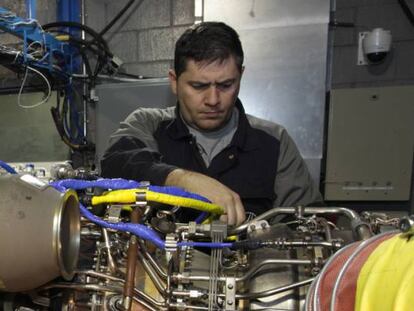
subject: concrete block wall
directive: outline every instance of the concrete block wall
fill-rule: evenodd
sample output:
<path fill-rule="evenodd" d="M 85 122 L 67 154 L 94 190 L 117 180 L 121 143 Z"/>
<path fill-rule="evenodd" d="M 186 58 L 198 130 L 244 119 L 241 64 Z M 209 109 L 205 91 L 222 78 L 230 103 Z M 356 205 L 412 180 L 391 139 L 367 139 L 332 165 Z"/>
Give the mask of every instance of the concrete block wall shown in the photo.
<path fill-rule="evenodd" d="M 105 36 L 108 41 L 111 51 L 124 62 L 123 70 L 128 73 L 151 77 L 167 77 L 168 69 L 172 67 L 174 44 L 183 31 L 194 23 L 194 0 L 137 0 Z M 104 28 L 126 4 L 128 0 L 113 1 L 109 0 L 85 0 L 86 24 L 98 32 Z M 56 0 L 37 0 L 37 18 L 41 24 L 56 21 Z M 19 85 L 19 80 L 16 74 L 0 65 L 0 88 Z M 0 0 L 0 6 L 7 8 L 14 12 L 19 16 L 26 17 L 26 11 L 25 0 Z M 0 42 L 9 44 L 20 42 L 16 37 L 6 34 L 0 34 Z"/>
<path fill-rule="evenodd" d="M 332 73 L 332 88 L 343 88 L 399 85 L 414 84 L 414 27 L 409 21 L 397 1 L 391 0 L 336 0 L 336 8 L 335 17 L 338 22 L 350 22 L 355 24 L 355 28 L 336 28 L 334 32 L 334 39 Z M 391 31 L 393 39 L 393 45 L 391 53 L 387 59 L 383 64 L 372 66 L 357 66 L 358 32 L 371 30 L 379 27 Z M 407 2 L 414 13 L 414 1 L 407 0 Z"/>
<path fill-rule="evenodd" d="M 104 37 L 108 40 L 110 50 L 124 62 L 123 69 L 126 73 L 149 77 L 166 77 L 169 69 L 172 68 L 174 47 L 175 42 L 185 29 L 194 24 L 194 0 L 138 0 L 132 5 L 127 12 Z M 86 24 L 99 32 L 108 24 L 125 5 L 129 0 L 110 1 L 96 0 L 86 0 Z"/>

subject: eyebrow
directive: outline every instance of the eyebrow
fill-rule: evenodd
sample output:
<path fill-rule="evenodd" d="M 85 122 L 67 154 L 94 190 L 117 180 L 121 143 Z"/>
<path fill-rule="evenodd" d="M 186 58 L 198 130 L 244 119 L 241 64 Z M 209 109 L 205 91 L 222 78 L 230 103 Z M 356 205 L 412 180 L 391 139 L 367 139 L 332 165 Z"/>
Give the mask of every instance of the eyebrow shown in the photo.
<path fill-rule="evenodd" d="M 214 84 L 219 85 L 227 84 L 228 83 L 232 83 L 236 81 L 236 79 L 235 78 L 231 78 L 229 79 L 225 79 L 227 80 L 211 83 L 213 82 L 204 82 L 195 80 L 191 80 L 187 82 L 190 84 L 196 84 L 205 85 L 205 86 Z"/>

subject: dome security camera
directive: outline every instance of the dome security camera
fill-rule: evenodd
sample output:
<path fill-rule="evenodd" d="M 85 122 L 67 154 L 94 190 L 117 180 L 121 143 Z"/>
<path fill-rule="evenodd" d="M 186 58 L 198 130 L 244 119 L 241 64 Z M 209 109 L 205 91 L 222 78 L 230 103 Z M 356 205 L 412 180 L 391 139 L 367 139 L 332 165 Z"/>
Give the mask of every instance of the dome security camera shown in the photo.
<path fill-rule="evenodd" d="M 359 35 L 358 60 L 358 65 L 377 64 L 382 63 L 391 49 L 391 45 L 392 37 L 390 31 L 380 28 L 376 28 L 369 32 L 361 32 Z"/>

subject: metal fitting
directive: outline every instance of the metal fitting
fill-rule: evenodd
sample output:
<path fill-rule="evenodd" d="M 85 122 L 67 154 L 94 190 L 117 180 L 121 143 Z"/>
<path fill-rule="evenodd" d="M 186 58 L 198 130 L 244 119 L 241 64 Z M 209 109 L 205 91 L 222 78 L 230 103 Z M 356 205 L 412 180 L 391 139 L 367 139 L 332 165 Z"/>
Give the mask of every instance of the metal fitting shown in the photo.
<path fill-rule="evenodd" d="M 414 221 L 413 216 L 406 216 L 402 218 L 401 218 L 398 226 L 401 231 L 406 234 L 410 234 L 414 233 Z"/>

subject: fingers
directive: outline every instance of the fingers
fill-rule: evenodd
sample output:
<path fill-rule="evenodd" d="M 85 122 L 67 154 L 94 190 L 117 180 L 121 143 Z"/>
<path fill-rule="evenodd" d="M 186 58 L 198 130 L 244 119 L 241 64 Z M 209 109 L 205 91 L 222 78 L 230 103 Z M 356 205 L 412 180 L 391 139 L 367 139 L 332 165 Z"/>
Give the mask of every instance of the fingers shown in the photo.
<path fill-rule="evenodd" d="M 229 198 L 225 200 L 224 206 L 223 206 L 225 209 L 226 214 L 227 212 L 227 224 L 230 225 L 235 225 L 237 222 L 237 213 L 235 208 L 234 207 L 234 200 L 232 195 L 230 192 Z"/>
<path fill-rule="evenodd" d="M 243 223 L 246 217 L 244 208 L 240 198 L 238 194 L 232 191 L 229 191 L 229 195 L 226 199 L 224 203 L 222 205 L 225 209 L 226 215 L 228 217 L 221 217 L 220 219 L 223 221 L 227 220 L 227 224 L 230 225 L 239 225 Z"/>
<path fill-rule="evenodd" d="M 243 205 L 239 196 L 237 194 L 237 198 L 236 198 L 234 207 L 236 216 L 236 224 L 237 226 L 242 224 L 245 221 L 246 217 L 245 210 Z"/>
<path fill-rule="evenodd" d="M 220 219 L 220 221 L 224 223 L 228 223 L 228 219 L 227 214 L 222 214 L 219 219 Z"/>
<path fill-rule="evenodd" d="M 181 187 L 191 192 L 197 193 L 207 198 L 212 202 L 223 207 L 225 210 L 226 215 L 221 216 L 220 219 L 226 222 L 230 225 L 239 225 L 243 223 L 246 217 L 244 207 L 238 194 L 216 180 L 210 177 L 197 173 L 180 169 L 176 169 L 168 175 L 165 181 L 165 185 Z"/>

